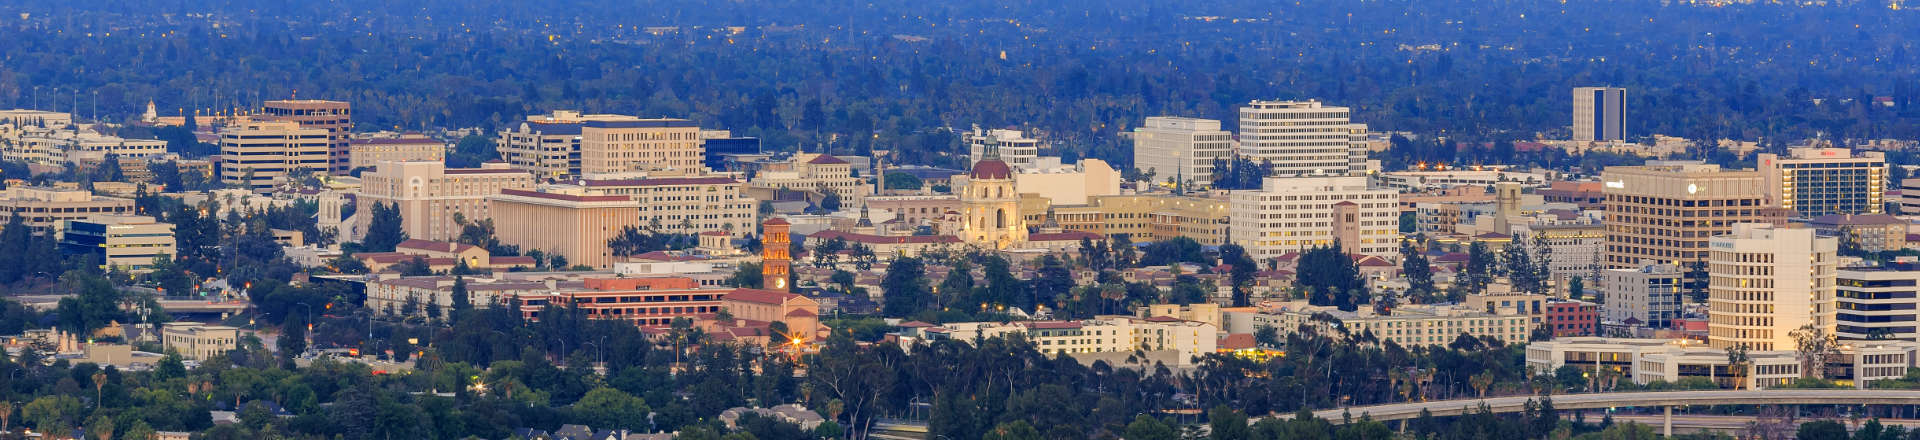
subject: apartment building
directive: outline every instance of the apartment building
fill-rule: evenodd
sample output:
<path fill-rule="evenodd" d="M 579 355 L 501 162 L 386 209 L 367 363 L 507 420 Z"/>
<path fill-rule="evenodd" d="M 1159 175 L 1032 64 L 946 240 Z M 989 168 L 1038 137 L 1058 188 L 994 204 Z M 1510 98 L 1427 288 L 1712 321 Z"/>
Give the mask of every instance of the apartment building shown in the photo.
<path fill-rule="evenodd" d="M 682 119 L 645 119 L 632 116 L 607 114 L 583 114 L 577 111 L 558 110 L 550 114 L 529 116 L 518 126 L 501 131 L 499 149 L 505 161 L 515 168 L 528 171 L 543 181 L 565 180 L 592 174 L 623 173 L 640 171 L 677 170 L 689 171 L 704 169 L 704 144 L 699 127 L 694 122 Z"/>
<path fill-rule="evenodd" d="M 1708 262 L 1709 282 L 1709 342 L 1716 349 L 1744 346 L 1751 350 L 1793 350 L 1797 345 L 1791 333 L 1809 324 L 1833 335 L 1835 328 L 1835 307 L 1838 241 L 1834 238 L 1818 236 L 1813 229 L 1788 229 L 1756 224 L 1739 224 L 1728 234 L 1712 238 Z"/>
<path fill-rule="evenodd" d="M 350 141 L 353 128 L 351 105 L 346 102 L 322 100 L 276 100 L 264 102 L 261 120 L 272 121 L 286 121 L 296 123 L 299 127 L 323 130 L 326 134 L 326 148 L 330 166 L 310 168 L 317 171 L 325 171 L 338 174 L 349 171 L 351 150 Z"/>
<path fill-rule="evenodd" d="M 1039 165 L 1038 154 L 1041 144 L 1039 140 L 1027 137 L 1022 131 L 1005 129 L 983 130 L 976 125 L 971 131 L 962 133 L 962 140 L 969 148 L 969 168 L 986 158 L 988 150 L 997 150 L 999 159 L 1015 170 L 1033 169 Z"/>
<path fill-rule="evenodd" d="M 1257 162 L 1272 162 L 1276 175 L 1342 175 L 1365 172 L 1368 151 L 1365 124 L 1352 124 L 1350 110 L 1345 107 L 1328 106 L 1318 101 L 1256 101 L 1240 108 L 1240 136 L 1239 155 Z"/>
<path fill-rule="evenodd" d="M 86 220 L 92 216 L 106 214 L 129 214 L 135 209 L 134 201 L 130 199 L 94 195 L 89 191 L 60 189 L 41 187 L 13 186 L 0 193 L 0 229 L 11 222 L 14 216 L 22 216 L 22 223 L 36 234 L 54 233 L 65 221 Z"/>
<path fill-rule="evenodd" d="M 1607 268 L 1636 268 L 1648 261 L 1685 266 L 1707 260 L 1709 238 L 1727 233 L 1738 223 L 1785 223 L 1785 211 L 1770 207 L 1761 171 L 1723 170 L 1716 165 L 1693 162 L 1650 162 L 1644 166 L 1609 167 L 1602 173 L 1606 232 L 1602 265 Z"/>
<path fill-rule="evenodd" d="M 1920 300 L 1915 299 L 1920 283 L 1920 268 L 1911 262 L 1902 262 L 1876 267 L 1848 267 L 1837 270 L 1835 299 L 1836 321 L 1835 334 L 1839 339 L 1858 340 L 1890 340 L 1911 341 L 1920 336 L 1920 331 L 1916 331 L 1916 306 L 1920 306 Z"/>
<path fill-rule="evenodd" d="M 692 176 L 624 179 L 582 180 L 579 184 L 592 192 L 600 194 L 627 196 L 640 203 L 640 224 L 666 232 L 692 234 L 714 231 L 724 231 L 735 237 L 753 236 L 757 222 L 758 202 L 742 193 L 743 183 L 730 176 Z"/>
<path fill-rule="evenodd" d="M 1884 211 L 1885 194 L 1887 175 L 1885 153 L 1874 151 L 1856 155 L 1846 148 L 1793 148 L 1787 157 L 1765 152 L 1757 156 L 1758 167 L 1765 177 L 1769 198 L 1780 207 L 1795 210 L 1799 217 L 1810 218 L 1835 214 L 1878 214 Z"/>
<path fill-rule="evenodd" d="M 1143 126 L 1134 128 L 1131 133 L 1134 169 L 1153 173 L 1155 182 L 1176 178 L 1202 186 L 1212 185 L 1214 160 L 1231 160 L 1233 141 L 1232 133 L 1221 129 L 1221 121 L 1217 120 L 1166 116 L 1147 118 Z"/>
<path fill-rule="evenodd" d="M 59 242 L 65 253 L 89 254 L 97 258 L 103 270 L 120 271 L 137 274 L 151 272 L 157 258 L 171 258 L 177 254 L 173 224 L 157 222 L 153 217 L 145 216 L 105 214 L 91 216 L 83 220 L 65 220 Z"/>
<path fill-rule="evenodd" d="M 403 230 L 412 238 L 441 241 L 450 241 L 458 237 L 462 227 L 455 222 L 457 216 L 471 223 L 476 223 L 493 217 L 492 206 L 487 198 L 509 189 L 530 189 L 534 187 L 534 177 L 526 171 L 509 168 L 499 163 L 488 164 L 482 168 L 447 168 L 439 161 L 381 162 L 376 170 L 363 173 L 357 201 L 364 207 L 377 203 L 397 206 L 401 214 Z M 364 230 L 371 221 L 371 215 L 357 215 L 360 230 Z"/>
<path fill-rule="evenodd" d="M 1870 214 L 1864 215 L 1842 214 L 1828 214 L 1808 220 L 1807 225 L 1825 234 L 1839 238 L 1844 249 L 1849 247 L 1865 252 L 1899 251 L 1907 246 L 1907 232 L 1909 224 L 1906 220 L 1887 214 Z"/>
<path fill-rule="evenodd" d="M 570 264 L 601 268 L 609 267 L 617 260 L 607 245 L 608 240 L 620 234 L 625 227 L 644 227 L 639 218 L 642 203 L 624 195 L 595 195 L 578 188 L 549 187 L 538 190 L 505 189 L 489 198 L 497 235 L 504 244 L 515 245 L 524 251 L 540 250 L 546 254 L 563 256 Z"/>
<path fill-rule="evenodd" d="M 406 135 L 401 137 L 387 138 L 354 139 L 349 142 L 350 160 L 348 169 L 372 168 L 382 162 L 403 162 L 418 161 L 441 162 L 445 160 L 447 145 L 439 140 L 420 135 Z"/>
<path fill-rule="evenodd" d="M 451 276 L 402 277 L 390 274 L 366 281 L 366 305 L 368 309 L 391 315 L 405 314 L 412 306 L 413 316 L 426 316 L 425 307 L 437 307 L 441 309 L 441 316 L 449 316 L 454 306 L 453 289 L 456 279 Z M 544 281 L 473 277 L 463 277 L 470 305 L 475 309 L 484 309 L 515 304 L 518 297 L 542 297 L 557 289 L 578 289 L 585 285 L 578 281 L 557 281 L 551 285 Z"/>
<path fill-rule="evenodd" d="M 1340 243 L 1350 253 L 1390 257 L 1398 252 L 1399 224 L 1398 193 L 1392 190 L 1371 188 L 1365 176 L 1342 176 L 1338 177 L 1268 177 L 1259 191 L 1237 191 L 1231 195 L 1229 211 L 1233 242 L 1242 246 L 1256 259 L 1275 257 L 1304 248 Z"/>
<path fill-rule="evenodd" d="M 269 122 L 252 122 L 228 127 L 219 134 L 221 183 L 245 187 L 259 193 L 271 192 L 273 188 L 302 173 L 328 171 L 331 163 L 329 158 L 332 136 L 327 128 L 309 128 L 292 121 L 273 121 Z M 343 140 L 342 155 L 346 154 Z M 348 164 L 343 159 L 341 166 Z"/>

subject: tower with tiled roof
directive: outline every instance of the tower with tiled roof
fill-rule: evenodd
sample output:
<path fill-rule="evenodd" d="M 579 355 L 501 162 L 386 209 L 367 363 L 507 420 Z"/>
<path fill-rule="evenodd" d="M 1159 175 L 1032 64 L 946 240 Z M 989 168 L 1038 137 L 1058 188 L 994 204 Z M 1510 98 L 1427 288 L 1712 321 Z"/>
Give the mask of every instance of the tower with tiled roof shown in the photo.
<path fill-rule="evenodd" d="M 764 289 L 786 292 L 790 289 L 788 285 L 791 261 L 790 250 L 790 223 L 780 218 L 772 218 L 762 224 L 762 283 Z"/>

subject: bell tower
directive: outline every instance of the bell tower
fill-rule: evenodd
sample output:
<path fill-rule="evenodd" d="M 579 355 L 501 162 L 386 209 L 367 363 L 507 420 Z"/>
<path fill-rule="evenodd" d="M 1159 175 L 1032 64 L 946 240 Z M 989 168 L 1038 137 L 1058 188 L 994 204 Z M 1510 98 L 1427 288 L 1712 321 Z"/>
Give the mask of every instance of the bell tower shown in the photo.
<path fill-rule="evenodd" d="M 762 223 L 762 284 L 764 289 L 786 292 L 790 290 L 788 284 L 791 260 L 789 231 L 791 224 L 781 218 L 772 218 Z"/>

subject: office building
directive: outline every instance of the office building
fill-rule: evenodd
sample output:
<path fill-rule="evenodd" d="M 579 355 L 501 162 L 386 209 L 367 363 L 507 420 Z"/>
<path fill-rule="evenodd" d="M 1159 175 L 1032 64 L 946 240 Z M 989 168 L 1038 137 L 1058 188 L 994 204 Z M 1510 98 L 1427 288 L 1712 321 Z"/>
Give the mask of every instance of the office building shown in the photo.
<path fill-rule="evenodd" d="M 1233 142 L 1232 133 L 1221 129 L 1221 122 L 1217 120 L 1164 116 L 1147 118 L 1144 125 L 1132 130 L 1134 168 L 1144 173 L 1152 173 L 1154 182 L 1162 182 L 1169 178 L 1181 179 L 1202 186 L 1212 185 L 1214 160 L 1231 160 Z"/>
<path fill-rule="evenodd" d="M 1318 101 L 1255 101 L 1240 108 L 1240 136 L 1239 155 L 1257 163 L 1272 162 L 1275 175 L 1342 175 L 1366 172 L 1367 146 L 1365 124 L 1352 124 L 1349 108 L 1328 106 Z"/>
<path fill-rule="evenodd" d="M 261 120 L 287 121 L 297 123 L 300 127 L 324 130 L 327 135 L 327 148 L 330 166 L 313 169 L 333 173 L 344 173 L 350 170 L 350 142 L 353 125 L 351 117 L 351 106 L 348 102 L 320 100 L 276 100 L 264 102 Z"/>
<path fill-rule="evenodd" d="M 1021 213 L 1028 224 L 1044 224 L 1051 220 L 1065 231 L 1089 232 L 1109 236 L 1127 235 L 1135 243 L 1166 240 L 1176 237 L 1186 237 L 1208 246 L 1226 245 L 1230 202 L 1225 198 L 1210 198 L 1164 194 L 1127 194 L 1090 197 L 1085 205 L 1052 206 L 1043 199 L 1027 197 L 1021 199 Z"/>
<path fill-rule="evenodd" d="M 1838 240 L 1819 236 L 1811 229 L 1789 229 L 1757 224 L 1739 224 L 1728 234 L 1712 238 L 1709 260 L 1709 343 L 1716 349 L 1743 346 L 1755 351 L 1792 350 L 1797 346 L 1791 332 L 1810 325 L 1833 335 L 1835 328 L 1835 296 Z"/>
<path fill-rule="evenodd" d="M 641 327 L 667 327 L 676 319 L 695 319 L 704 314 L 715 314 L 721 311 L 721 297 L 734 289 L 702 288 L 694 279 L 681 277 L 644 277 L 640 278 L 590 278 L 578 287 L 554 287 L 544 294 L 533 294 L 517 296 L 523 315 L 530 320 L 541 319 L 540 312 L 548 305 L 572 304 L 578 307 L 580 313 L 589 319 L 614 319 L 627 321 Z"/>
<path fill-rule="evenodd" d="M 1765 175 L 1769 199 L 1781 207 L 1794 210 L 1800 218 L 1809 218 L 1832 214 L 1878 214 L 1884 211 L 1885 194 L 1887 175 L 1885 154 L 1881 152 L 1865 152 L 1857 156 L 1846 148 L 1793 148 L 1787 158 L 1766 152 L 1757 156 L 1758 169 Z"/>
<path fill-rule="evenodd" d="M 150 272 L 157 258 L 170 258 L 177 254 L 175 237 L 172 224 L 156 222 L 152 216 L 108 215 L 95 215 L 83 220 L 65 220 L 60 239 L 61 246 L 66 253 L 88 254 L 101 264 L 101 268 L 108 271 L 121 271 L 136 274 Z"/>
<path fill-rule="evenodd" d="M 421 161 L 439 162 L 444 161 L 447 145 L 439 140 L 420 135 L 408 135 L 391 138 L 355 139 L 349 142 L 350 155 L 349 170 L 358 169 L 370 169 L 382 162 L 398 162 Z"/>
<path fill-rule="evenodd" d="M 962 139 L 969 147 L 970 167 L 986 159 L 988 150 L 997 150 L 999 159 L 1015 170 L 1031 169 L 1039 165 L 1038 161 L 1040 142 L 1036 139 L 1026 137 L 1022 131 L 1002 129 L 983 130 L 976 125 L 971 132 L 962 132 Z"/>
<path fill-rule="evenodd" d="M 1838 269 L 1836 277 L 1835 308 L 1835 334 L 1839 339 L 1860 340 L 1889 340 L 1912 341 L 1920 336 L 1920 331 L 1916 331 L 1916 307 L 1920 302 L 1915 295 L 1920 289 L 1920 268 L 1909 261 L 1878 267 L 1851 267 Z"/>
<path fill-rule="evenodd" d="M 1900 183 L 1900 214 L 1905 215 L 1920 215 L 1920 178 L 1903 179 Z"/>
<path fill-rule="evenodd" d="M 758 202 L 742 193 L 743 183 L 730 176 L 691 176 L 623 179 L 581 180 L 580 185 L 597 194 L 628 196 L 641 203 L 639 222 L 649 228 L 672 233 L 695 234 L 714 231 L 723 231 L 735 237 L 753 236 L 757 222 Z"/>
<path fill-rule="evenodd" d="M 330 166 L 329 150 L 332 140 L 327 128 L 306 128 L 295 122 L 284 121 L 254 122 L 228 127 L 219 134 L 221 183 L 244 187 L 260 193 L 270 192 L 273 188 L 305 173 L 328 171 Z M 343 156 L 346 147 L 342 144 Z"/>
<path fill-rule="evenodd" d="M 579 188 L 544 188 L 538 191 L 516 189 L 502 189 L 500 194 L 489 196 L 497 237 L 505 244 L 517 246 L 523 251 L 539 250 L 548 255 L 560 255 L 571 265 L 605 268 L 618 261 L 609 248 L 607 242 L 628 227 L 643 227 L 638 218 L 642 203 L 621 195 L 592 195 Z"/>
<path fill-rule="evenodd" d="M 130 199 L 95 195 L 85 190 L 70 190 L 40 187 L 15 186 L 6 189 L 0 195 L 0 229 L 11 222 L 13 216 L 21 216 L 23 224 L 37 234 L 51 234 L 66 221 L 85 220 L 92 216 L 106 214 L 128 214 L 134 210 L 134 201 Z"/>
<path fill-rule="evenodd" d="M 1589 302 L 1574 300 L 1549 299 L 1546 304 L 1545 320 L 1544 325 L 1553 332 L 1554 337 L 1587 336 L 1594 336 L 1597 330 L 1598 320 L 1597 305 Z"/>
<path fill-rule="evenodd" d="M 1512 343 L 1527 341 L 1539 315 L 1508 313 L 1503 309 L 1489 314 L 1487 308 L 1468 305 L 1433 304 L 1408 304 L 1393 309 L 1391 314 L 1382 315 L 1367 306 L 1351 312 L 1325 306 L 1312 306 L 1303 301 L 1292 301 L 1257 310 L 1237 310 L 1224 312 L 1230 333 L 1254 333 L 1265 327 L 1274 328 L 1283 340 L 1304 326 L 1316 329 L 1323 335 L 1339 333 L 1317 315 L 1328 315 L 1337 318 L 1350 334 L 1357 335 L 1370 331 L 1381 343 L 1390 341 L 1405 347 L 1436 346 L 1447 345 L 1463 334 L 1479 338 L 1491 338 Z"/>
<path fill-rule="evenodd" d="M 1681 268 L 1670 264 L 1649 263 L 1636 268 L 1607 269 L 1600 272 L 1604 302 L 1601 308 L 1601 318 L 1611 328 L 1633 328 L 1664 329 L 1672 327 L 1673 321 L 1681 316 L 1682 297 L 1685 293 L 1684 272 Z"/>
<path fill-rule="evenodd" d="M 580 176 L 590 177 L 596 174 L 675 170 L 686 172 L 704 170 L 703 140 L 698 126 L 692 121 L 681 119 L 648 119 L 632 118 L 620 120 L 589 120 L 581 123 L 580 162 Z"/>
<path fill-rule="evenodd" d="M 1578 87 L 1573 90 L 1573 111 L 1572 138 L 1576 141 L 1617 141 L 1626 139 L 1624 127 L 1625 111 L 1625 88 L 1605 87 Z"/>
<path fill-rule="evenodd" d="M 403 230 L 412 238 L 443 241 L 449 241 L 458 237 L 462 228 L 456 221 L 456 215 L 473 225 L 493 217 L 488 197 L 507 189 L 530 189 L 534 187 L 533 176 L 526 171 L 507 168 L 504 164 L 494 163 L 482 168 L 449 169 L 440 161 L 415 161 L 411 162 L 383 162 L 373 171 L 363 173 L 357 203 L 369 213 L 371 204 L 385 204 L 397 206 L 400 212 Z M 364 230 L 372 220 L 372 215 L 355 215 L 360 221 L 359 229 Z"/>
<path fill-rule="evenodd" d="M 1256 259 L 1270 258 L 1311 247 L 1332 245 L 1337 241 L 1349 253 L 1383 256 L 1397 255 L 1398 249 L 1399 208 L 1396 191 L 1369 187 L 1367 178 L 1363 176 L 1336 177 L 1267 177 L 1261 190 L 1233 192 L 1229 204 L 1232 242 L 1241 245 Z"/>
<path fill-rule="evenodd" d="M 441 316 L 450 316 L 454 307 L 453 288 L 456 276 L 401 277 L 389 274 L 366 281 L 366 303 L 367 309 L 389 315 L 402 315 L 425 316 L 427 307 L 441 308 Z M 556 289 L 581 287 L 579 281 L 561 281 L 551 285 L 542 281 L 502 279 L 479 276 L 460 277 L 464 282 L 469 304 L 473 309 L 485 309 L 510 305 L 514 297 L 542 297 Z"/>
<path fill-rule="evenodd" d="M 223 355 L 238 348 L 238 340 L 242 333 L 237 327 L 210 325 L 192 322 L 172 322 L 164 324 L 161 330 L 161 340 L 166 350 L 176 352 L 184 359 L 204 361 L 219 355 Z"/>
<path fill-rule="evenodd" d="M 632 116 L 605 114 L 582 114 L 577 111 L 558 110 L 550 114 L 529 116 L 518 126 L 501 131 L 499 151 L 510 166 L 531 172 L 541 181 L 555 181 L 581 177 L 586 174 L 622 173 L 639 171 L 674 170 L 691 171 L 703 169 L 705 157 L 701 130 L 691 121 L 680 119 L 644 119 Z"/>
<path fill-rule="evenodd" d="M 873 186 L 853 173 L 853 165 L 847 161 L 831 155 L 808 153 L 798 153 L 786 161 L 770 163 L 753 177 L 750 184 L 755 187 L 773 189 L 787 189 L 799 191 L 819 191 L 822 197 L 829 192 L 840 196 L 842 208 L 858 206 L 865 197 L 873 192 Z"/>
<path fill-rule="evenodd" d="M 1078 164 L 1028 169 L 1017 169 L 1014 176 L 1016 192 L 1023 194 L 1034 194 L 1047 199 L 1054 205 L 1080 205 L 1088 203 L 1089 197 L 1115 195 L 1120 193 L 1120 174 L 1102 160 L 1084 157 Z"/>
<path fill-rule="evenodd" d="M 1841 240 L 1843 250 L 1851 249 L 1860 252 L 1875 252 L 1896 251 L 1906 248 L 1907 241 L 1908 222 L 1892 215 L 1881 214 L 1863 215 L 1839 214 L 1828 214 L 1811 219 L 1806 222 L 1808 226 L 1820 231 L 1823 235 L 1834 236 Z"/>
<path fill-rule="evenodd" d="M 1725 350 L 1688 340 L 1585 337 L 1566 337 L 1526 344 L 1526 367 L 1535 374 L 1551 374 L 1561 367 L 1577 368 L 1588 381 L 1599 381 L 1601 369 L 1617 372 L 1622 383 L 1649 384 L 1656 382 L 1675 384 L 1685 380 L 1705 380 L 1723 389 L 1743 389 L 1750 390 L 1784 387 L 1808 376 L 1799 371 L 1802 364 L 1797 351 L 1790 348 L 1768 351 L 1749 350 L 1747 364 L 1737 368 L 1731 366 Z M 1874 381 L 1898 379 L 1904 376 L 1920 345 L 1910 341 L 1878 341 L 1844 345 L 1828 362 L 1828 377 L 1843 387 L 1869 388 Z"/>
<path fill-rule="evenodd" d="M 1647 262 L 1687 266 L 1707 259 L 1707 243 L 1711 237 L 1729 232 L 1736 223 L 1784 223 L 1784 212 L 1768 207 L 1762 172 L 1741 170 L 1723 170 L 1715 165 L 1692 162 L 1652 162 L 1644 166 L 1609 167 L 1602 173 L 1606 232 L 1602 265 L 1606 268 L 1636 268 Z"/>
<path fill-rule="evenodd" d="M 1073 321 L 975 322 L 943 323 L 941 332 L 928 332 L 928 339 L 948 339 L 970 343 L 978 340 L 1019 336 L 1030 342 L 1037 351 L 1048 355 L 1077 357 L 1101 353 L 1125 353 L 1141 350 L 1174 352 L 1179 365 L 1191 365 L 1192 360 L 1217 351 L 1219 329 L 1211 324 L 1166 317 L 1137 318 L 1129 316 L 1098 316 L 1093 319 Z"/>

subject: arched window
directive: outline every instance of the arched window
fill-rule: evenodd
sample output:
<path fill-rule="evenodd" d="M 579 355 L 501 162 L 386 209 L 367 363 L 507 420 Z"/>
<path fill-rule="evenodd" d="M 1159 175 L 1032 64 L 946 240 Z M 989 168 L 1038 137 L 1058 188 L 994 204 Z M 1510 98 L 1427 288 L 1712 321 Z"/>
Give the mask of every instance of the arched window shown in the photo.
<path fill-rule="evenodd" d="M 997 217 L 995 225 L 996 228 L 1007 228 L 1007 217 L 1004 209 L 996 209 L 996 217 Z"/>
<path fill-rule="evenodd" d="M 994 191 L 995 195 L 994 198 L 1004 198 L 1004 188 L 1000 187 L 996 187 Z"/>

